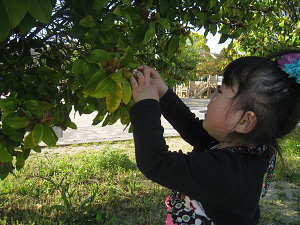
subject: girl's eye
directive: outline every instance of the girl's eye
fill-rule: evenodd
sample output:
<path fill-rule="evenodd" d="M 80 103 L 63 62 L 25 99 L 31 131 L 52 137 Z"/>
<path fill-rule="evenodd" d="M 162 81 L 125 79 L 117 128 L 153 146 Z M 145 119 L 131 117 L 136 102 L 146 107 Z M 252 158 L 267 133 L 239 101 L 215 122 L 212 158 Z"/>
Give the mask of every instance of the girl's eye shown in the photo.
<path fill-rule="evenodd" d="M 222 90 L 220 86 L 217 87 L 217 91 L 220 95 L 222 92 Z"/>

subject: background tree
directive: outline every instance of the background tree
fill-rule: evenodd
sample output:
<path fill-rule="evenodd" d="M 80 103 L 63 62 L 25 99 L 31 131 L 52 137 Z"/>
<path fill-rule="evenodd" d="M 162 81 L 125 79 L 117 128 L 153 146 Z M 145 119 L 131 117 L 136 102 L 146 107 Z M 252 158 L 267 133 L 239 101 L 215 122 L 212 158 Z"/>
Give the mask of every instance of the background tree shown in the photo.
<path fill-rule="evenodd" d="M 256 29 L 251 29 L 250 31 L 243 33 L 237 38 L 233 42 L 226 51 L 227 55 L 232 59 L 239 57 L 241 55 L 256 55 L 260 56 L 264 55 L 268 55 L 281 50 L 291 48 L 300 47 L 300 3 L 296 0 L 274 0 L 272 1 L 262 1 L 260 5 L 263 14 L 255 14 L 253 19 L 257 22 Z"/>
<path fill-rule="evenodd" d="M 222 51 L 220 54 L 211 54 L 213 53 L 203 51 L 200 55 L 199 58 L 199 60 L 197 66 L 197 76 L 199 77 L 203 76 L 216 75 L 220 75 L 222 74 L 225 67 L 229 62 L 227 55 Z"/>
<path fill-rule="evenodd" d="M 201 60 L 203 56 L 203 52 L 207 53 L 211 52 L 209 48 L 206 44 L 207 40 L 203 35 L 200 35 L 194 32 L 192 32 L 187 40 L 185 45 L 180 46 L 177 53 L 171 57 L 167 57 L 163 59 L 166 63 L 166 69 L 160 70 L 161 68 L 154 66 L 160 71 L 164 71 L 162 75 L 165 81 L 172 87 L 176 84 L 178 84 L 193 80 L 197 80 L 199 75 L 198 65 Z"/>
<path fill-rule="evenodd" d="M 179 0 L 174 1 L 168 0 L 85 0 L 0 0 L 0 90 L 2 98 L 0 102 L 1 115 L 0 142 L 0 175 L 3 180 L 14 168 L 21 169 L 32 149 L 40 153 L 39 143 L 42 141 L 48 145 L 56 145 L 57 138 L 52 129 L 53 126 L 77 128 L 68 116 L 72 107 L 81 114 L 97 111 L 93 124 L 97 124 L 103 121 L 103 125 L 112 124 L 119 119 L 125 125 L 129 125 L 129 109 L 133 103 L 131 96 L 131 89 L 128 80 L 136 66 L 140 64 L 147 64 L 156 68 L 165 76 L 170 84 L 176 80 L 190 78 L 184 66 L 172 76 L 174 63 L 178 62 L 180 50 L 185 45 L 191 29 L 203 27 L 208 32 L 215 34 L 219 28 L 222 35 L 220 42 L 224 42 L 228 38 L 238 38 L 243 33 L 248 33 L 258 28 L 262 21 L 272 20 L 272 12 L 281 1 L 269 0 L 248 0 L 244 1 L 228 0 L 215 0 L 201 1 Z"/>

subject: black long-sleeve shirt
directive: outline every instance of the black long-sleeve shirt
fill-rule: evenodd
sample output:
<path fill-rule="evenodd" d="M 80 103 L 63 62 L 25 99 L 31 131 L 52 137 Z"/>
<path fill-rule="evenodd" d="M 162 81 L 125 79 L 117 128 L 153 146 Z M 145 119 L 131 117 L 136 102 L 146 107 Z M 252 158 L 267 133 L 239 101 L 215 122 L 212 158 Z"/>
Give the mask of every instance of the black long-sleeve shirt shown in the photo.
<path fill-rule="evenodd" d="M 177 96 L 170 88 L 159 102 L 153 99 L 145 99 L 135 104 L 130 111 L 130 116 L 133 127 L 133 133 L 135 145 L 136 160 L 138 167 L 145 176 L 154 181 L 168 188 L 185 194 L 200 202 L 205 210 L 206 214 L 218 225 L 253 225 L 258 223 L 259 215 L 259 208 L 258 204 L 260 197 L 264 175 L 267 168 L 267 161 L 252 155 L 243 154 L 231 151 L 227 149 L 218 149 L 207 151 L 213 145 L 217 143 L 202 127 L 202 123 Z M 180 151 L 176 152 L 169 151 L 163 136 L 163 128 L 160 121 L 161 113 L 179 133 L 183 139 L 193 146 L 194 150 L 188 154 L 184 154 Z"/>

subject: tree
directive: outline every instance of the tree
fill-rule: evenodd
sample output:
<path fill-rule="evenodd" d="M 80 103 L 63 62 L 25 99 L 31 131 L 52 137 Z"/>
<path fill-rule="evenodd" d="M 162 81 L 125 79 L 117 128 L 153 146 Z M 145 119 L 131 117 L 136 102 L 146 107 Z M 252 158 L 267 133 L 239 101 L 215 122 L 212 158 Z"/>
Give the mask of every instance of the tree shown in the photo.
<path fill-rule="evenodd" d="M 178 50 L 178 53 L 173 56 L 175 57 L 168 57 L 163 60 L 167 62 L 167 68 L 162 75 L 165 81 L 172 87 L 176 84 L 182 83 L 193 80 L 196 80 L 199 72 L 197 68 L 199 61 L 201 61 L 203 51 L 204 52 L 210 52 L 209 48 L 206 44 L 207 39 L 202 35 L 196 34 L 198 33 L 191 32 L 188 39 L 186 40 L 186 44 L 181 46 Z"/>
<path fill-rule="evenodd" d="M 156 67 L 171 83 L 178 78 L 167 73 L 173 68 L 181 48 L 185 45 L 191 29 L 204 27 L 206 31 L 215 34 L 219 28 L 222 34 L 221 43 L 228 38 L 238 38 L 242 33 L 256 29 L 259 21 L 254 19 L 272 15 L 268 14 L 274 7 L 262 3 L 266 1 L 256 0 L 237 1 L 229 0 L 212 0 L 206 1 L 172 0 L 85 0 L 0 0 L 0 89 L 2 98 L 0 102 L 1 115 L 0 144 L 0 175 L 3 180 L 14 168 L 21 169 L 32 150 L 40 152 L 39 143 L 42 141 L 48 145 L 56 145 L 57 138 L 51 127 L 58 126 L 63 129 L 76 127 L 69 117 L 72 106 L 81 114 L 97 111 L 93 124 L 97 124 L 104 120 L 103 125 L 112 124 L 120 118 L 123 125 L 129 125 L 129 109 L 133 103 L 128 79 L 137 65 L 146 64 Z M 179 75 L 185 80 L 186 72 Z M 16 162 L 12 163 L 15 157 Z"/>
<path fill-rule="evenodd" d="M 225 67 L 229 62 L 229 61 L 226 55 L 222 54 L 224 53 L 222 52 L 219 54 L 212 54 L 209 52 L 203 52 L 199 58 L 199 61 L 197 67 L 197 71 L 198 77 L 201 76 L 218 75 L 222 74 L 223 71 Z"/>
<path fill-rule="evenodd" d="M 271 1 L 262 1 L 261 7 L 265 9 L 263 14 L 256 14 L 254 18 L 257 22 L 256 28 L 246 33 L 242 33 L 229 47 L 226 54 L 232 58 L 240 57 L 241 54 L 262 56 L 271 54 L 282 49 L 295 48 L 300 48 L 300 5 L 298 0 L 273 0 Z"/>

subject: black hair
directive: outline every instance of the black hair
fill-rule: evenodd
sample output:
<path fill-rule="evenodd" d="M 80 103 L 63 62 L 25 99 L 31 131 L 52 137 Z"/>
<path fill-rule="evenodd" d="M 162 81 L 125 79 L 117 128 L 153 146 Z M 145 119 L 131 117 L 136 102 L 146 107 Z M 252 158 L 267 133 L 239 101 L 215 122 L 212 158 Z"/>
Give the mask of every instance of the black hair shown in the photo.
<path fill-rule="evenodd" d="M 236 84 L 238 88 L 234 97 L 234 105 L 238 110 L 242 110 L 244 113 L 248 111 L 252 111 L 256 114 L 257 121 L 256 125 L 252 131 L 246 134 L 232 133 L 228 136 L 229 140 L 245 144 L 268 144 L 274 147 L 275 151 L 281 156 L 280 148 L 276 140 L 283 137 L 295 128 L 300 119 L 300 84 L 297 84 L 295 78 L 289 78 L 289 75 L 282 70 L 277 63 L 277 59 L 286 54 L 293 53 L 300 53 L 300 49 L 279 52 L 268 57 L 248 56 L 242 57 L 232 62 L 225 68 L 223 82 L 225 86 L 233 88 Z"/>

